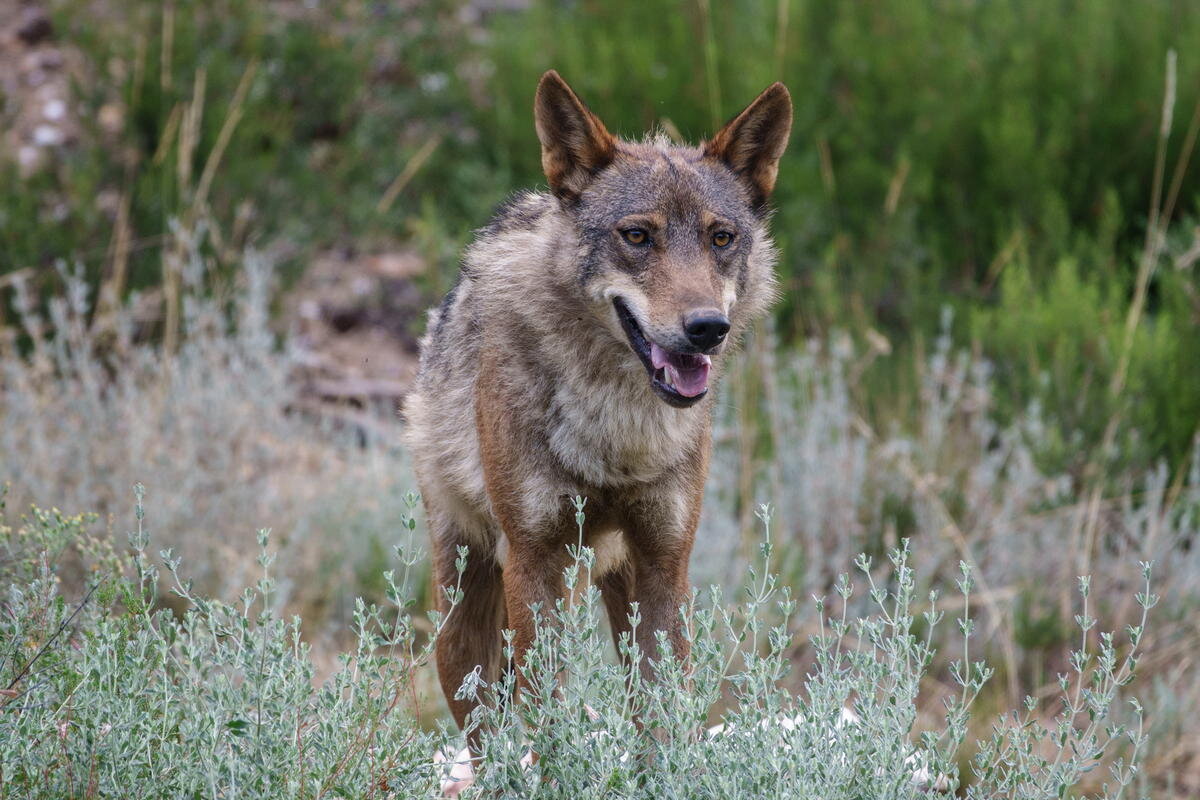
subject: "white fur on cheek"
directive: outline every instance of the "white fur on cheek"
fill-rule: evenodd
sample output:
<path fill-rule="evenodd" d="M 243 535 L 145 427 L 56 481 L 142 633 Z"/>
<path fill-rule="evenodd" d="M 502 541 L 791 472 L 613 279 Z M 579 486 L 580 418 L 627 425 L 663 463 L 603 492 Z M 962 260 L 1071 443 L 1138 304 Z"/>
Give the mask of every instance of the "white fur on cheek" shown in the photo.
<path fill-rule="evenodd" d="M 723 312 L 728 316 L 731 312 L 737 300 L 736 280 L 728 279 L 723 282 L 723 294 L 722 298 L 723 306 Z"/>
<path fill-rule="evenodd" d="M 599 287 L 599 294 L 604 302 L 611 303 L 614 299 L 620 297 L 636 312 L 643 312 L 646 304 L 646 299 L 642 290 L 630 277 L 623 275 L 611 275 L 607 281 Z"/>

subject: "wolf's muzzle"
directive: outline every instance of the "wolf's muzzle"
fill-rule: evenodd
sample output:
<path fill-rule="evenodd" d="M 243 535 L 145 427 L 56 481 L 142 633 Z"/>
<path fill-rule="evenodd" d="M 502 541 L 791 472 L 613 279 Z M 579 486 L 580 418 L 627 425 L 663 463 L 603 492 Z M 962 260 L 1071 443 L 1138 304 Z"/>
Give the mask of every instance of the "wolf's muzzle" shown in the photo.
<path fill-rule="evenodd" d="M 680 408 L 687 408 L 698 402 L 707 394 L 711 363 L 709 356 L 702 353 L 689 353 L 667 350 L 647 338 L 633 313 L 621 298 L 613 298 L 613 305 L 631 348 L 645 367 L 649 376 L 651 387 L 658 396 L 670 405 Z"/>

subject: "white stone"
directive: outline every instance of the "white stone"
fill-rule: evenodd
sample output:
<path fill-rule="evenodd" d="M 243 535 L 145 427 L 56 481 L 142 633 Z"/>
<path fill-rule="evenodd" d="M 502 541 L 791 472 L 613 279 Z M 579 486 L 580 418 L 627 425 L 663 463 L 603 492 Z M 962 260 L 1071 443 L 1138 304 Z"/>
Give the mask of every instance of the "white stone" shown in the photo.
<path fill-rule="evenodd" d="M 44 104 L 42 111 L 45 119 L 52 121 L 57 121 L 62 119 L 66 113 L 66 104 L 60 99 L 52 99 Z"/>
<path fill-rule="evenodd" d="M 62 144 L 65 139 L 61 130 L 55 126 L 43 124 L 36 127 L 33 132 L 33 140 L 36 145 L 44 147 L 54 146 Z"/>

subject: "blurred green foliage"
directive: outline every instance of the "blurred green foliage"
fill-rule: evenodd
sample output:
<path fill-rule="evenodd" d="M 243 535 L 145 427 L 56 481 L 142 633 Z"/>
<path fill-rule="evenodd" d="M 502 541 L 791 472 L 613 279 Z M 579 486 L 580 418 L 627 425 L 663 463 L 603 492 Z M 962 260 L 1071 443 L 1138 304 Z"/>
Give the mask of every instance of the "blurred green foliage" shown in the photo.
<path fill-rule="evenodd" d="M 1080 261 L 1064 256 L 1049 275 L 1035 276 L 1027 260 L 1009 266 L 996 304 L 977 308 L 971 319 L 972 336 L 985 343 L 999 369 L 1002 408 L 1018 409 L 1035 397 L 1056 424 L 1043 426 L 1038 437 L 1039 454 L 1051 464 L 1080 475 L 1091 454 L 1089 445 L 1100 441 L 1114 413 L 1127 424 L 1128 436 L 1119 445 L 1121 463 L 1146 463 L 1162 456 L 1179 465 L 1188 457 L 1200 415 L 1200 336 L 1196 335 L 1196 307 L 1189 302 L 1188 283 L 1192 277 L 1167 269 L 1159 277 L 1158 310 L 1134 331 L 1126 390 L 1114 398 L 1110 386 L 1124 340 L 1128 300 L 1120 280 L 1111 275 L 1085 277 Z"/>
<path fill-rule="evenodd" d="M 628 0 L 541 2 L 517 11 L 493 3 L 262 3 L 251 0 L 127 0 L 114 10 L 90 0 L 55 0 L 59 38 L 81 48 L 93 71 L 78 81 L 88 135 L 55 170 L 21 183 L 11 171 L 0 179 L 19 190 L 0 192 L 0 271 L 80 259 L 97 282 L 111 266 L 112 221 L 93 201 L 105 189 L 129 193 L 133 242 L 129 286 L 153 286 L 163 272 L 155 238 L 197 206 L 196 181 L 215 150 L 239 82 L 253 64 L 253 81 L 203 207 L 221 242 L 275 244 L 293 274 L 313 250 L 340 242 L 365 247 L 399 239 L 416 243 L 434 263 L 430 290 L 443 288 L 456 268 L 458 248 L 510 190 L 542 183 L 531 117 L 532 90 L 541 71 L 556 67 L 614 130 L 633 137 L 659 124 L 691 141 L 704 137 L 774 79 L 788 83 L 797 110 L 792 144 L 781 169 L 774 227 L 783 250 L 780 331 L 793 339 L 838 328 L 882 330 L 902 346 L 936 332 L 941 307 L 958 306 L 959 327 L 1000 363 L 1006 401 L 1017 412 L 1036 397 L 1049 415 L 1093 444 L 1117 406 L 1130 411 L 1142 455 L 1184 458 L 1200 415 L 1195 268 L 1156 273 L 1124 400 L 1107 396 L 1146 226 L 1168 49 L 1179 52 L 1178 94 L 1167 164 L 1175 163 L 1200 85 L 1200 6 L 1190 0 L 993 0 L 882 0 L 870 3 Z M 197 95 L 203 108 L 196 142 L 181 158 L 178 119 Z M 1180 176 L 1180 213 L 1196 213 L 1198 158 Z M 126 125 L 114 136 L 94 122 L 105 103 L 123 107 Z M 1048 437 L 1047 452 L 1067 464 L 1080 457 L 1079 442 Z M 380 202 L 408 166 L 393 202 Z"/>

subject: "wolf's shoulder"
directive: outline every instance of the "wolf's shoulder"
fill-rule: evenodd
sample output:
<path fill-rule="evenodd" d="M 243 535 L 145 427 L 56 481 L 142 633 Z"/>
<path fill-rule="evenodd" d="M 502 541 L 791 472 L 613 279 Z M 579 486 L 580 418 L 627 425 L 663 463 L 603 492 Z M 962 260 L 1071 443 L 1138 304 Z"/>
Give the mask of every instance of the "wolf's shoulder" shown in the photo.
<path fill-rule="evenodd" d="M 495 238 L 511 232 L 532 231 L 554 209 L 554 198 L 548 193 L 529 190 L 522 190 L 511 195 L 498 206 L 487 224 L 476 232 L 479 238 Z"/>
<path fill-rule="evenodd" d="M 530 255 L 537 243 L 552 235 L 545 226 L 557 207 L 557 201 L 548 193 L 527 190 L 514 193 L 498 207 L 488 224 L 476 230 L 473 240 L 464 251 L 455 281 L 438 306 L 430 310 L 425 335 L 422 340 L 422 372 L 435 369 L 437 365 L 465 359 L 478 342 L 487 312 L 485 307 L 511 295 L 514 284 L 528 285 L 520 278 L 538 272 Z"/>

